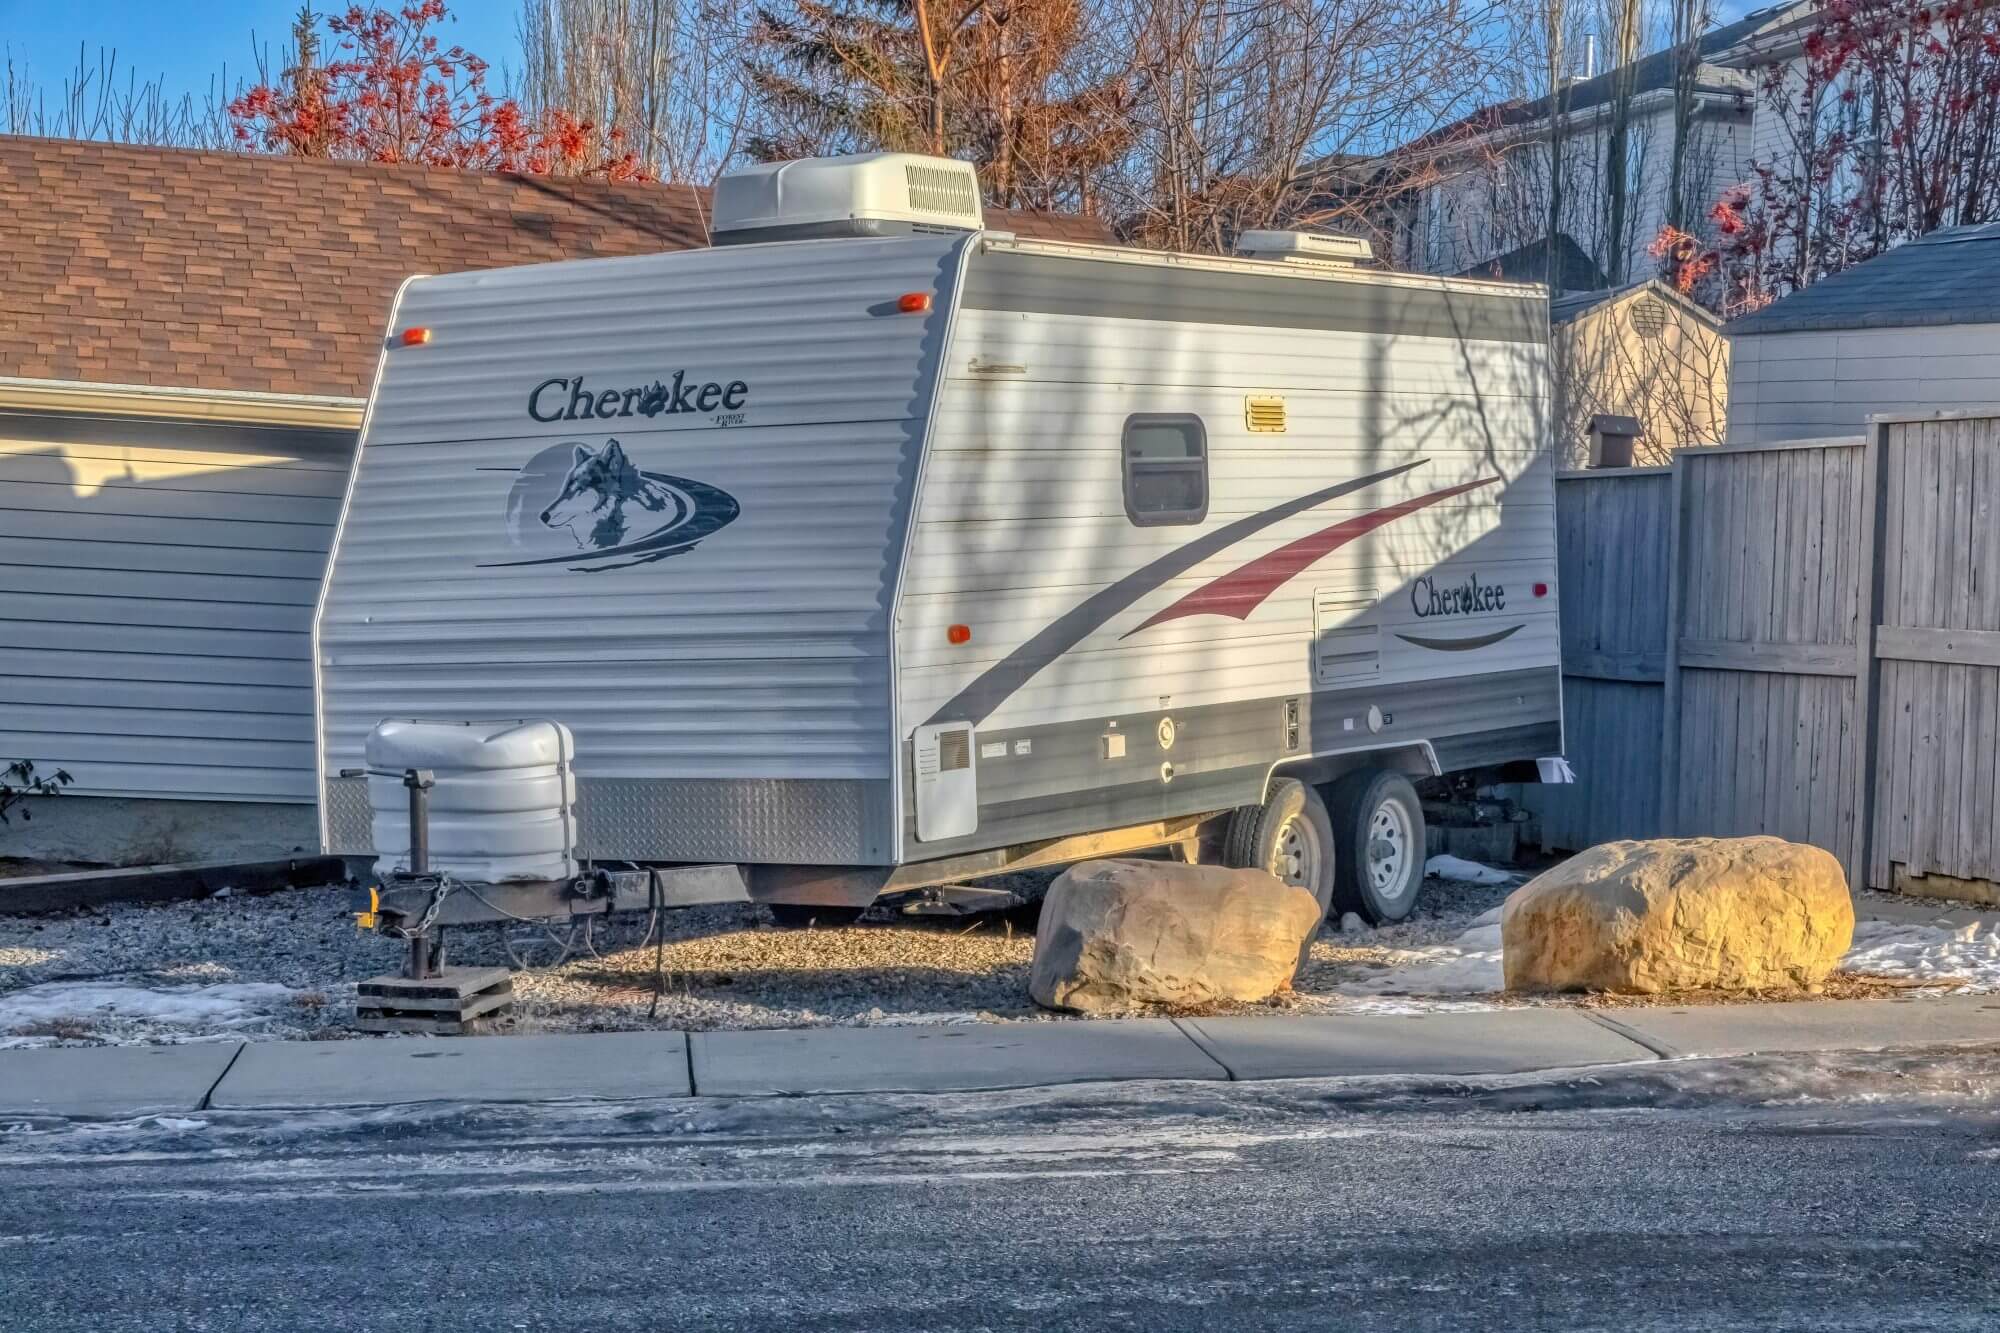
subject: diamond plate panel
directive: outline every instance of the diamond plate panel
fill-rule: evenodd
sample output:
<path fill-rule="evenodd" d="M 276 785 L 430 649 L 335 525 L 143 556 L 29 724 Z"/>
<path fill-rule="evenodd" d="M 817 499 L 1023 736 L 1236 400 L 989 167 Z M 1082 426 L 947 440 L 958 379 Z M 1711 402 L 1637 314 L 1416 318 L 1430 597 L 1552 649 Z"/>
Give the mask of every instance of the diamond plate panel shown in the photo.
<path fill-rule="evenodd" d="M 323 784 L 329 854 L 361 856 L 372 855 L 372 812 L 365 779 L 329 778 Z"/>
<path fill-rule="evenodd" d="M 664 779 L 582 779 L 578 785 L 582 851 L 598 858 L 840 865 L 889 863 L 890 785 L 886 780 Z"/>

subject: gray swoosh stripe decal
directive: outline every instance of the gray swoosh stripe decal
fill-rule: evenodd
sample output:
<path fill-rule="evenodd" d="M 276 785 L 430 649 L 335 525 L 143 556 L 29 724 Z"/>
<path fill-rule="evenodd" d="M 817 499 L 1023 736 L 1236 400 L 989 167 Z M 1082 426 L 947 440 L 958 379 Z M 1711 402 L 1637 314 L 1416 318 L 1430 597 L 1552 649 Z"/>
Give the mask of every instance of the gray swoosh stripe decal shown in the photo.
<path fill-rule="evenodd" d="M 1496 632 L 1467 638 L 1445 639 L 1416 636 L 1397 633 L 1398 638 L 1415 646 L 1438 651 L 1466 651 L 1485 647 L 1505 640 L 1523 628 L 1525 624 L 1517 624 Z"/>
<path fill-rule="evenodd" d="M 1083 640 L 1150 591 L 1238 541 L 1285 518 L 1417 468 L 1427 460 L 1419 460 L 1329 487 L 1236 521 L 1165 554 L 1091 596 L 1042 629 L 1007 656 L 990 667 L 933 713 L 925 725 L 949 722 L 980 723 L 1045 666 Z"/>

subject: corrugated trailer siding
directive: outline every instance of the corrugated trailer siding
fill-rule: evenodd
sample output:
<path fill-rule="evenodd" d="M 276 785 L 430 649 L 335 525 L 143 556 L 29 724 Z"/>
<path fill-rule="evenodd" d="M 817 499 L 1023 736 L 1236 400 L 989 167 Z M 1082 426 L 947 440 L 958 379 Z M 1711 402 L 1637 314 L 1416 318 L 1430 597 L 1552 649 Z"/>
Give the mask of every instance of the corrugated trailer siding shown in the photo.
<path fill-rule="evenodd" d="M 398 324 L 432 328 L 431 344 L 390 353 L 319 620 L 325 769 L 357 765 L 365 733 L 383 717 L 551 716 L 574 729 L 588 806 L 591 781 L 891 779 L 888 610 L 960 238 L 920 237 L 871 242 L 802 242 L 529 268 L 418 281 L 405 293 Z M 741 513 L 682 555 L 618 568 L 579 568 L 572 561 L 506 566 L 534 555 L 510 541 L 507 500 L 521 464 L 540 451 L 574 442 L 599 451 L 614 437 L 638 469 L 694 480 L 734 496 Z M 743 422 L 721 429 L 700 413 L 538 423 L 527 414 L 528 393 L 548 377 L 583 375 L 595 390 L 649 383 L 684 369 L 692 380 L 748 384 Z M 896 298 L 910 290 L 940 293 L 932 315 L 896 314 Z"/>
<path fill-rule="evenodd" d="M 312 609 L 347 474 L 351 435 L 328 432 L 19 416 L 0 421 L 0 671 L 0 760 L 31 757 L 44 772 L 61 766 L 75 775 L 78 794 L 287 802 L 314 800 L 310 632 Z"/>
<path fill-rule="evenodd" d="M 1552 477 L 1546 451 L 1545 346 L 1526 340 L 1474 342 L 1320 329 L 1207 325 L 965 308 L 954 335 L 952 370 L 932 439 L 900 611 L 902 716 L 906 727 L 929 716 L 969 681 L 1082 599 L 1205 532 L 1340 481 L 1423 458 L 1423 466 L 1277 522 L 1167 581 L 1034 675 L 990 721 L 1001 728 L 1154 707 L 1165 694 L 1176 709 L 1310 690 L 1315 588 L 1375 589 L 1381 606 L 1381 682 L 1549 666 L 1557 659 L 1556 598 L 1532 599 L 1532 584 L 1554 579 L 1555 541 Z M 1121 425 L 1132 412 L 1197 412 L 1205 423 L 1210 457 L 1207 519 L 1200 525 L 1135 527 L 1123 510 Z M 1179 597 L 1267 552 L 1338 521 L 1486 477 L 1496 481 L 1365 534 L 1282 585 L 1245 621 L 1209 614 L 1161 623 L 1131 641 L 1120 638 Z M 1473 654 L 1427 652 L 1395 637 L 1426 623 L 1410 611 L 1411 581 L 1443 564 L 1503 581 L 1511 592 L 1505 610 L 1450 618 L 1457 631 L 1523 623 L 1509 639 Z M 1289 427 L 1280 435 L 1247 430 L 1245 394 L 1282 394 Z M 974 360 L 1021 369 L 1003 378 L 961 373 Z M 1514 318 L 1483 312 L 1473 321 L 1501 332 L 1518 328 Z M 972 623 L 972 644 L 948 646 L 945 627 Z M 985 253 L 972 259 L 968 301 L 978 299 Z"/>

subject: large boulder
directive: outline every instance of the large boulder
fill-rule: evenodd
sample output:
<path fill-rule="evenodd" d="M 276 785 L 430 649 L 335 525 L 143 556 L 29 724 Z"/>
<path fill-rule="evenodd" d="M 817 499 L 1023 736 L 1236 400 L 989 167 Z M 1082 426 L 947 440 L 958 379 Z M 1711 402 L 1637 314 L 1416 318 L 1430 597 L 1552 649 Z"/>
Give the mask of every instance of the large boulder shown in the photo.
<path fill-rule="evenodd" d="M 1044 1007 L 1089 1013 L 1116 1012 L 1146 1005 L 1198 1006 L 1224 1000 L 1256 1002 L 1288 987 L 1322 912 L 1311 894 L 1262 871 L 1121 859 L 1080 863 L 1062 874 L 1048 892 L 1040 915 L 1029 987 L 1034 1001 Z"/>
<path fill-rule="evenodd" d="M 1535 878 L 1508 897 L 1501 915 L 1504 976 L 1509 990 L 1567 991 L 1582 990 L 1651 994 L 1694 989 L 1759 990 L 1809 987 L 1825 979 L 1851 945 L 1855 915 L 1840 861 L 1821 848 L 1768 837 L 1611 842 L 1592 848 Z"/>

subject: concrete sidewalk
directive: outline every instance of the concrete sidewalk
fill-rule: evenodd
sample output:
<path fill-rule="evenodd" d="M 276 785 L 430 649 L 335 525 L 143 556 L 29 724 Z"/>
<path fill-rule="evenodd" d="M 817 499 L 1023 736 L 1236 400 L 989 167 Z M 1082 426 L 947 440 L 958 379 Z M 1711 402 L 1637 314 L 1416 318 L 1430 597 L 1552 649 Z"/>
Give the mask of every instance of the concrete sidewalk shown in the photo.
<path fill-rule="evenodd" d="M 1239 1080 L 1368 1076 L 1439 1077 L 1523 1074 L 1667 1059 L 2000 1043 L 2000 995 L 1617 1010 L 1530 1008 L 1392 1015 L 1275 1016 L 682 1033 L 670 1032 L 280 1043 L 211 1042 L 173 1046 L 0 1050 L 0 1114 L 116 1119 L 202 1111 L 381 1107 L 427 1102 L 482 1103 L 901 1092 L 930 1093 L 1137 1080 Z"/>

